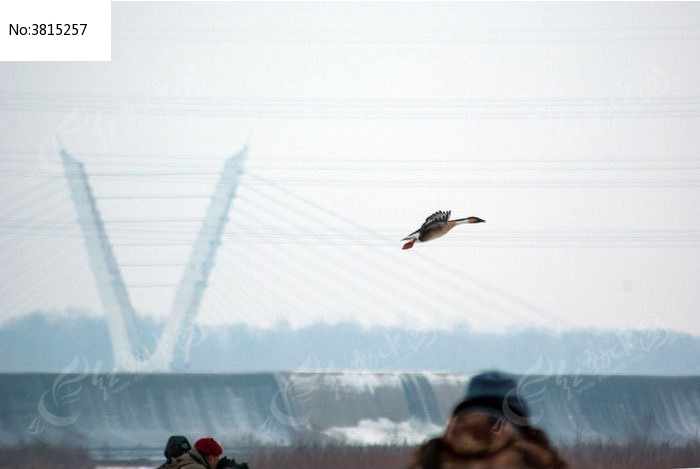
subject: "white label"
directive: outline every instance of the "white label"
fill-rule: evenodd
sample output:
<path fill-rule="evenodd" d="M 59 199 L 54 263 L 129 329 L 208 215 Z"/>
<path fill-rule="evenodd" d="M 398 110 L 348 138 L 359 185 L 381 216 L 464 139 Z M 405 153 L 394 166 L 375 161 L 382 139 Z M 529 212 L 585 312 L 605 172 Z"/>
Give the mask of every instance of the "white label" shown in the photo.
<path fill-rule="evenodd" d="M 0 5 L 0 61 L 111 61 L 111 0 L 1 0 Z"/>

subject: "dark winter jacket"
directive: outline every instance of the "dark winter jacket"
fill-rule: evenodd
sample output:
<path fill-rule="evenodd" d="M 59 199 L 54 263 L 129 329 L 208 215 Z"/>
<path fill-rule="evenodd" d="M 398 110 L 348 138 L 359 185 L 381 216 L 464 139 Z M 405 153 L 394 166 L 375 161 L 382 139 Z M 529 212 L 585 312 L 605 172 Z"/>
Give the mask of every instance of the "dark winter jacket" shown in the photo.
<path fill-rule="evenodd" d="M 157 469 L 175 469 L 177 468 L 177 464 L 175 458 L 174 458 L 165 462 L 156 468 Z"/>
<path fill-rule="evenodd" d="M 444 435 L 429 441 L 418 448 L 414 453 L 409 469 L 503 469 L 507 468 L 530 469 L 561 469 L 567 466 L 550 444 L 547 437 L 543 431 L 530 427 L 517 428 L 504 420 L 498 420 L 488 415 L 479 413 L 459 413 L 451 418 Z"/>

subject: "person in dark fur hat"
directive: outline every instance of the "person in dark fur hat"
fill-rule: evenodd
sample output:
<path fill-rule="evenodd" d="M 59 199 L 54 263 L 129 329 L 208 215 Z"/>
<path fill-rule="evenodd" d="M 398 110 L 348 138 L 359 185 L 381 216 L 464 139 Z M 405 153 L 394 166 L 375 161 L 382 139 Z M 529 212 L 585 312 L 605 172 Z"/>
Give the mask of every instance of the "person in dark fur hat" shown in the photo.
<path fill-rule="evenodd" d="M 192 447 L 186 437 L 177 435 L 173 435 L 169 437 L 164 450 L 164 455 L 167 461 L 156 469 L 167 469 L 172 467 L 173 461 L 178 457 L 190 450 Z"/>
<path fill-rule="evenodd" d="M 431 469 L 452 468 L 457 469 L 498 468 L 542 469 L 547 468 L 562 469 L 567 467 L 550 443 L 545 431 L 531 426 L 529 405 L 518 395 L 516 381 L 508 375 L 497 371 L 491 371 L 474 376 L 470 381 L 465 398 L 455 408 L 441 437 L 435 438 L 420 446 L 414 453 L 409 469 Z"/>

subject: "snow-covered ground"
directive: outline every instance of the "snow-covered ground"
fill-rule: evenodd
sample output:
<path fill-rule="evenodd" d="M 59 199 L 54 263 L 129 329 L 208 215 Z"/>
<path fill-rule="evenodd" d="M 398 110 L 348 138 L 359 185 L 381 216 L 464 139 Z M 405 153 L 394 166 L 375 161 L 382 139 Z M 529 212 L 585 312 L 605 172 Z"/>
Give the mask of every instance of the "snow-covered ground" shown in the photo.
<path fill-rule="evenodd" d="M 385 418 L 380 418 L 375 420 L 365 419 L 361 420 L 357 426 L 347 427 L 331 427 L 323 433 L 346 444 L 359 445 L 404 444 L 414 445 L 425 441 L 426 435 L 437 434 L 441 431 L 441 427 L 433 424 L 413 419 L 397 423 Z"/>

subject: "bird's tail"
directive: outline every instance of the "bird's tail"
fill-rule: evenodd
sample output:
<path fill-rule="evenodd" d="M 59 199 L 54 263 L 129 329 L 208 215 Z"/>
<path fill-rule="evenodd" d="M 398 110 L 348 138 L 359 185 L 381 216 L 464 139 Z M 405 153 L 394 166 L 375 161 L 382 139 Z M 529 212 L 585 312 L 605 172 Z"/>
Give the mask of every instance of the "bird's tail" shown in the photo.
<path fill-rule="evenodd" d="M 413 239 L 417 239 L 419 235 L 420 230 L 416 230 L 400 240 L 403 241 L 407 241 Z"/>

